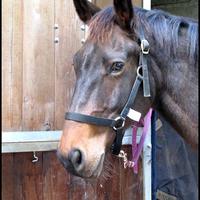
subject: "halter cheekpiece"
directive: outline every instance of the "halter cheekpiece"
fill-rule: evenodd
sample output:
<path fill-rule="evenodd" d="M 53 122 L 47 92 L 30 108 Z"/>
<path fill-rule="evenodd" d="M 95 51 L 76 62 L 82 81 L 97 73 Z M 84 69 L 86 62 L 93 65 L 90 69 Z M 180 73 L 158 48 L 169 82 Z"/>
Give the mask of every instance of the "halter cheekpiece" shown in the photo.
<path fill-rule="evenodd" d="M 130 94 L 126 103 L 119 116 L 118 116 L 114 119 L 105 118 L 82 114 L 81 113 L 69 112 L 65 113 L 65 120 L 71 120 L 83 123 L 86 123 L 101 126 L 106 126 L 110 127 L 115 131 L 116 135 L 115 139 L 112 145 L 112 154 L 119 155 L 125 130 L 124 128 L 127 117 L 134 121 L 139 121 L 141 115 L 142 114 L 134 110 L 130 107 L 132 107 L 136 97 L 141 81 L 143 84 L 143 93 L 144 97 L 150 97 L 150 90 L 149 79 L 147 63 L 147 56 L 149 52 L 149 44 L 147 40 L 142 37 L 141 39 L 140 37 L 140 46 L 141 50 L 139 60 L 139 65 L 138 65 L 136 78 L 132 87 Z M 141 71 L 142 69 L 142 75 L 141 73 L 140 75 Z"/>

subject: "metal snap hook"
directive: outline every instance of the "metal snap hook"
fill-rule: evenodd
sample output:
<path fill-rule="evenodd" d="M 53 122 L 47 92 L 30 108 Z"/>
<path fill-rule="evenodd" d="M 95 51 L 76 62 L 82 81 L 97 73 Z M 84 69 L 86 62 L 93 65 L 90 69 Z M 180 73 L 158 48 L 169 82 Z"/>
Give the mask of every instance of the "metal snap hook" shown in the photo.
<path fill-rule="evenodd" d="M 125 150 L 120 150 L 120 154 L 119 152 L 118 157 L 122 158 L 126 158 L 127 155 L 128 154 L 123 151 Z"/>
<path fill-rule="evenodd" d="M 125 169 L 128 167 L 129 168 L 133 168 L 135 164 L 133 161 L 128 160 L 127 155 L 128 154 L 124 152 L 126 151 L 120 150 L 120 152 L 118 156 L 120 158 L 122 158 L 124 163 L 123 162 L 124 166 L 124 170 Z"/>
<path fill-rule="evenodd" d="M 38 161 L 38 157 L 36 155 L 35 150 L 33 153 L 33 158 L 35 158 L 31 161 L 34 163 Z"/>

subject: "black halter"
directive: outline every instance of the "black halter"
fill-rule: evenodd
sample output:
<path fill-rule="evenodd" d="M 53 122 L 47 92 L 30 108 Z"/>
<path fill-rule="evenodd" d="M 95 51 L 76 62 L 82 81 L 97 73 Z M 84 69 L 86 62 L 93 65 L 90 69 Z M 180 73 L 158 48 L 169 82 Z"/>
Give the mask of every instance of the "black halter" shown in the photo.
<path fill-rule="evenodd" d="M 112 145 L 112 153 L 116 155 L 118 155 L 120 151 L 125 130 L 124 127 L 126 118 L 127 118 L 129 111 L 130 111 L 136 97 L 140 85 L 142 81 L 143 83 L 143 91 L 144 97 L 150 97 L 150 93 L 149 80 L 147 64 L 147 59 L 146 57 L 149 52 L 149 45 L 148 41 L 142 38 L 140 41 L 141 43 L 141 49 L 139 61 L 139 65 L 137 69 L 137 75 L 130 94 L 128 99 L 122 111 L 119 116 L 114 119 L 103 118 L 94 116 L 77 113 L 72 112 L 68 112 L 64 115 L 66 120 L 71 120 L 79 122 L 91 124 L 101 126 L 106 126 L 111 127 L 115 131 L 116 135 L 115 139 Z M 140 69 L 142 69 L 142 76 L 140 73 Z"/>

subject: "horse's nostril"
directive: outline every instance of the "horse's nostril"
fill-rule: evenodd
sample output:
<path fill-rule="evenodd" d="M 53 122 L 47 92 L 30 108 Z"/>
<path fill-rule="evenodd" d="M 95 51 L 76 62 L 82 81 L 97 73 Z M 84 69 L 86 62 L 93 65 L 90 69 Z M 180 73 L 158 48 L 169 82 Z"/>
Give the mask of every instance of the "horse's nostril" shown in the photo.
<path fill-rule="evenodd" d="M 79 172 L 83 169 L 84 165 L 83 154 L 79 149 L 75 149 L 71 151 L 68 156 L 69 161 L 71 162 L 76 172 Z"/>
<path fill-rule="evenodd" d="M 59 149 L 57 152 L 57 154 L 58 158 L 66 169 L 71 173 L 78 176 L 82 176 L 82 174 L 84 167 L 85 163 L 84 160 L 84 156 L 83 152 L 78 149 L 74 149 L 69 152 L 68 156 L 64 156 Z"/>
<path fill-rule="evenodd" d="M 81 164 L 82 159 L 82 155 L 81 155 L 80 151 L 76 150 L 73 154 L 72 156 L 72 160 L 71 160 L 73 164 L 77 165 Z"/>

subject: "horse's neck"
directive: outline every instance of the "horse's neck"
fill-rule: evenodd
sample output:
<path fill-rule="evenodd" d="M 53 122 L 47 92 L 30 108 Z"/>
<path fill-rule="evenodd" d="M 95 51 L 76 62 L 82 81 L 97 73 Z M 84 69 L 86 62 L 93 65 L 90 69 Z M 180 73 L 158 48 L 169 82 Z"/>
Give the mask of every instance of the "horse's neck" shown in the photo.
<path fill-rule="evenodd" d="M 166 91 L 161 95 L 159 105 L 157 108 L 160 113 L 165 117 L 177 131 L 180 134 L 191 144 L 196 147 L 198 143 L 197 131 L 198 128 L 197 123 L 197 119 L 196 119 L 198 115 L 193 113 L 194 109 L 192 108 L 187 111 L 183 108 L 184 106 L 179 103 L 177 99 L 176 99 L 170 94 Z M 180 97 L 184 98 L 188 98 L 181 95 L 180 96 Z M 196 116 L 196 118 L 195 119 L 195 114 Z"/>
<path fill-rule="evenodd" d="M 168 15 L 158 11 L 148 11 L 136 8 L 135 10 L 137 14 L 137 19 L 138 21 L 136 25 L 139 36 L 141 34 L 140 29 L 143 28 L 145 34 L 145 38 L 149 41 L 150 45 L 149 68 L 151 89 L 152 91 L 152 98 L 153 104 L 156 108 L 173 126 L 179 133 L 191 143 L 197 143 L 198 99 L 198 92 L 197 67 L 193 65 L 198 65 L 197 62 L 195 49 L 197 48 L 198 38 L 198 27 L 197 22 L 184 19 L 183 21 L 187 21 L 191 25 L 190 29 L 181 22 L 180 18 L 176 18 L 175 16 L 164 17 Z M 176 26 L 170 26 L 170 24 L 176 22 Z M 164 23 L 168 20 L 172 20 L 168 23 Z M 156 16 L 149 18 L 146 16 Z M 163 19 L 163 23 L 159 20 Z M 189 59 L 188 55 L 192 56 Z M 189 39 L 188 35 L 191 36 Z"/>
<path fill-rule="evenodd" d="M 198 108 L 197 110 L 198 102 L 198 83 L 197 76 L 194 71 L 193 72 L 194 67 L 187 63 L 187 59 L 181 58 L 183 59 L 171 58 L 167 55 L 163 55 L 158 49 L 154 52 L 152 52 L 153 60 L 155 61 L 153 65 L 151 65 L 150 73 L 154 76 L 155 84 L 154 88 L 159 91 L 155 91 L 156 95 L 155 100 L 155 104 L 156 108 L 173 126 L 187 141 L 196 146 L 198 140 L 197 138 Z M 159 87 L 155 88 L 158 83 Z"/>

